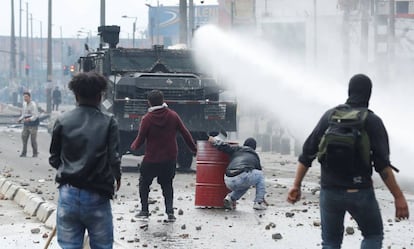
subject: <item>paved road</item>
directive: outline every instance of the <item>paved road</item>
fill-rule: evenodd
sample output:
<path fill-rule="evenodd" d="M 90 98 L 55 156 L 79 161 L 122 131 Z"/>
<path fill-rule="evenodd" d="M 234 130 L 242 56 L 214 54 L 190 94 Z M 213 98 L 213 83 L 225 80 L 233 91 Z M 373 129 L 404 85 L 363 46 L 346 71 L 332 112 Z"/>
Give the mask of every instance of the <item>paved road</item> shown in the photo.
<path fill-rule="evenodd" d="M 266 176 L 267 198 L 270 205 L 267 211 L 253 211 L 252 204 L 254 189 L 250 190 L 245 197 L 240 200 L 236 211 L 229 212 L 222 209 L 195 207 L 195 192 L 197 184 L 196 174 L 177 174 L 175 181 L 175 206 L 178 220 L 174 223 L 165 223 L 164 206 L 160 186 L 154 181 L 150 195 L 154 203 L 150 206 L 151 214 L 149 220 L 139 220 L 133 217 L 139 209 L 138 184 L 138 174 L 129 172 L 123 174 L 121 189 L 112 204 L 114 216 L 116 248 L 272 248 L 292 249 L 301 248 L 320 248 L 320 236 L 318 198 L 318 167 L 313 168 L 304 185 L 304 198 L 301 203 L 291 206 L 285 202 L 287 187 L 291 184 L 296 165 L 294 157 L 268 153 L 260 153 Z M 54 179 L 55 172 L 47 163 L 50 135 L 44 130 L 39 132 L 39 158 L 19 158 L 21 143 L 19 129 L 1 129 L 0 134 L 0 170 L 2 175 L 17 185 L 29 190 L 49 202 L 56 203 L 57 197 Z M 0 248 L 43 248 L 47 239 L 42 236 L 51 232 L 34 217 L 29 218 L 15 203 L 7 200 L 0 200 L 0 229 L 2 233 L 0 240 Z M 393 220 L 393 206 L 389 193 L 379 186 L 377 191 L 383 213 L 386 231 L 385 248 L 414 248 L 414 225 L 412 221 L 397 222 Z M 344 249 L 358 248 L 360 237 L 356 224 L 347 216 L 346 225 L 355 228 L 356 234 L 345 236 Z M 135 165 L 140 158 L 124 157 L 123 165 Z M 413 215 L 414 195 L 407 195 Z M 32 234 L 32 228 L 40 228 L 39 234 Z M 57 248 L 56 240 L 52 240 L 52 248 Z"/>

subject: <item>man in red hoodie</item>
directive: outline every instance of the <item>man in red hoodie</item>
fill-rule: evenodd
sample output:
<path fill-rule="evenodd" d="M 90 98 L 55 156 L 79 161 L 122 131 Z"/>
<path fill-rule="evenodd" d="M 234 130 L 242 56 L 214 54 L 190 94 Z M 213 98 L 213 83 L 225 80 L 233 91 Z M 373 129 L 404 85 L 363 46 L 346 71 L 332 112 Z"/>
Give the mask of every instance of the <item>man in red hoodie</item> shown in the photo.
<path fill-rule="evenodd" d="M 150 186 L 154 178 L 157 177 L 157 181 L 161 186 L 165 204 L 166 212 L 169 222 L 174 222 L 176 219 L 174 215 L 173 204 L 173 179 L 175 175 L 178 148 L 176 138 L 177 132 L 180 132 L 189 149 L 196 154 L 196 145 L 190 133 L 183 123 L 181 119 L 177 113 L 169 108 L 164 101 L 164 97 L 162 92 L 158 90 L 152 90 L 148 95 L 148 102 L 150 106 L 146 115 L 144 115 L 141 121 L 138 135 L 131 145 L 131 150 L 136 150 L 145 143 L 145 152 L 140 169 L 139 187 L 139 191 L 141 202 L 141 210 L 135 217 L 149 217 L 148 201 Z"/>

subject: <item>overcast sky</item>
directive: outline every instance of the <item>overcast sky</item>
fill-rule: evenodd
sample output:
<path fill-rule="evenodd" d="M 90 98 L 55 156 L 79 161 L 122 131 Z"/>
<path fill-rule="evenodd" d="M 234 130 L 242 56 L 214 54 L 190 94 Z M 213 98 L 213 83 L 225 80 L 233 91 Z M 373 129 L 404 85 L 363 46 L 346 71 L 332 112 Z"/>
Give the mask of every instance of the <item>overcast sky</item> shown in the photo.
<path fill-rule="evenodd" d="M 54 0 L 52 3 L 52 9 L 53 37 L 60 37 L 60 26 L 62 30 L 63 37 L 77 37 L 78 30 L 92 31 L 95 35 L 100 22 L 100 4 L 101 0 Z M 132 38 L 132 24 L 135 18 L 122 18 L 121 16 L 126 15 L 132 17 L 137 17 L 137 31 L 136 36 L 139 37 L 139 31 L 145 30 L 147 26 L 147 21 L 148 7 L 144 4 L 149 4 L 155 6 L 157 5 L 157 0 L 106 0 L 106 25 L 117 25 L 121 26 L 121 37 L 127 38 L 129 34 Z M 15 16 L 15 34 L 19 37 L 19 9 L 20 1 L 22 2 L 22 36 L 26 37 L 26 1 L 28 4 L 28 12 L 32 14 L 33 20 L 33 37 L 40 37 L 40 22 L 42 22 L 42 36 L 46 38 L 47 32 L 47 12 L 48 0 L 18 0 L 14 0 Z M 11 0 L 0 0 L 1 4 L 0 13 L 0 35 L 6 36 L 10 36 L 11 32 Z M 160 5 L 178 5 L 179 0 L 158 0 Z M 217 0 L 205 0 L 203 4 L 216 4 Z M 194 0 L 194 4 L 199 5 L 201 0 Z M 86 36 L 85 33 L 80 35 Z"/>

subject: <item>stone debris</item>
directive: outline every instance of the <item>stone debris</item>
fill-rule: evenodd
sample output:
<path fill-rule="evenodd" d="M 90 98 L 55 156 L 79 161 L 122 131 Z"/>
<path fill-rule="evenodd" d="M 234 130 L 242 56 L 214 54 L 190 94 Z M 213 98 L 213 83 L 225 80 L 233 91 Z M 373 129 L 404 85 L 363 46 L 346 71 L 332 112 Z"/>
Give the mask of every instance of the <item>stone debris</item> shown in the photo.
<path fill-rule="evenodd" d="M 283 238 L 281 234 L 279 233 L 274 233 L 276 234 L 272 234 L 272 239 L 277 240 L 279 240 Z"/>
<path fill-rule="evenodd" d="M 321 225 L 320 222 L 321 221 L 313 221 L 313 226 L 318 227 Z"/>
<path fill-rule="evenodd" d="M 296 214 L 292 212 L 286 212 L 285 215 L 287 218 L 290 218 L 294 216 Z"/>
<path fill-rule="evenodd" d="M 151 234 L 155 237 L 166 237 L 167 235 L 167 233 L 165 232 L 155 232 Z"/>
<path fill-rule="evenodd" d="M 354 228 L 349 226 L 347 227 L 346 228 L 346 233 L 347 235 L 351 235 L 355 233 Z"/>
<path fill-rule="evenodd" d="M 265 226 L 266 231 L 267 230 L 271 230 L 269 229 L 274 228 L 276 227 L 276 224 L 272 222 L 271 222 Z"/>
<path fill-rule="evenodd" d="M 179 237 L 185 239 L 189 238 L 190 237 L 189 234 L 180 234 Z"/>
<path fill-rule="evenodd" d="M 34 228 L 30 230 L 32 234 L 36 234 L 40 233 L 40 228 Z"/>
<path fill-rule="evenodd" d="M 155 182 L 151 189 L 152 198 L 149 199 L 150 207 L 150 218 L 145 220 L 134 218 L 135 214 L 140 208 L 137 184 L 138 180 L 134 174 L 130 179 L 123 178 L 126 183 L 123 187 L 113 205 L 117 211 L 114 215 L 114 225 L 117 238 L 128 244 L 132 248 L 215 248 L 221 240 L 223 248 L 244 247 L 257 248 L 252 240 L 246 243 L 246 237 L 237 237 L 233 235 L 243 230 L 252 231 L 252 235 L 258 231 L 263 235 L 262 239 L 267 242 L 268 247 L 259 248 L 274 248 L 274 243 L 278 243 L 278 248 L 301 248 L 299 247 L 285 247 L 281 245 L 285 242 L 291 240 L 289 232 L 284 230 L 286 226 L 298 232 L 298 234 L 311 229 L 312 233 L 316 232 L 320 242 L 320 235 L 319 206 L 318 192 L 320 188 L 310 184 L 303 185 L 303 193 L 301 201 L 292 206 L 285 201 L 287 192 L 291 181 L 283 178 L 286 173 L 278 169 L 271 168 L 275 162 L 268 168 L 263 168 L 270 171 L 265 175 L 270 176 L 266 180 L 267 194 L 265 198 L 271 202 L 268 209 L 263 213 L 252 211 L 251 204 L 254 197 L 254 187 L 241 198 L 237 209 L 229 211 L 217 208 L 207 208 L 203 210 L 194 207 L 194 198 L 193 189 L 196 185 L 195 175 L 191 178 L 185 178 L 187 182 L 174 181 L 175 191 L 174 208 L 179 222 L 173 223 L 163 223 L 163 217 L 164 203 L 160 187 Z M 41 193 L 45 198 L 54 199 L 53 194 L 57 197 L 55 189 L 51 190 L 50 186 L 53 182 L 54 174 L 50 174 L 48 179 L 40 181 L 38 176 L 34 177 L 36 180 L 20 177 L 21 186 L 29 186 L 37 193 Z M 277 162 L 290 172 L 293 163 L 282 158 Z M 345 231 L 348 236 L 354 234 L 356 227 L 348 226 Z M 44 233 L 37 227 L 39 235 L 46 239 L 52 234 Z M 396 220 L 389 218 L 387 222 L 397 228 Z M 314 248 L 320 248 L 320 244 L 309 240 L 309 246 L 318 245 Z M 359 236 L 349 236 L 349 240 Z M 409 248 L 414 248 L 411 242 L 411 247 L 407 244 Z M 0 216 L 7 216 L 6 212 Z M 269 161 L 263 163 L 267 166 Z M 55 169 L 47 169 L 51 172 Z M 41 239 L 39 243 L 45 243 Z M 313 179 L 318 178 L 312 175 Z M 413 230 L 408 229 L 412 234 Z"/>

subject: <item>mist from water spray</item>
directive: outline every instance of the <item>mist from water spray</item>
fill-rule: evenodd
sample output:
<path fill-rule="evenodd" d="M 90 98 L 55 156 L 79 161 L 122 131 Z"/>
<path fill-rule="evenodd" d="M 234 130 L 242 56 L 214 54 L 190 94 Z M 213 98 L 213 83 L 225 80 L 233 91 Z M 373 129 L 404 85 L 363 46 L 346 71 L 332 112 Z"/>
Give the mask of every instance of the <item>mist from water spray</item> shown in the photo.
<path fill-rule="evenodd" d="M 345 102 L 347 95 L 348 80 L 352 75 L 345 79 L 324 78 L 322 74 L 318 74 L 300 65 L 291 64 L 291 59 L 265 42 L 238 34 L 225 32 L 214 26 L 204 26 L 196 31 L 193 43 L 197 63 L 202 69 L 219 77 L 231 91 L 235 93 L 239 101 L 246 101 L 248 105 L 254 105 L 265 113 L 271 113 L 281 121 L 282 126 L 286 127 L 302 142 L 315 126 L 321 116 L 327 109 Z M 410 95 L 414 87 L 406 87 L 403 82 L 392 82 L 385 89 L 376 84 L 375 76 L 369 75 L 373 80 L 373 92 L 370 103 L 370 108 L 382 118 L 387 128 L 391 143 L 391 159 L 394 165 L 401 169 L 404 175 L 412 177 L 414 171 L 408 161 L 408 156 L 414 154 L 412 143 L 414 141 L 413 132 L 410 133 L 412 114 L 407 107 L 414 106 Z"/>

